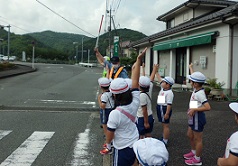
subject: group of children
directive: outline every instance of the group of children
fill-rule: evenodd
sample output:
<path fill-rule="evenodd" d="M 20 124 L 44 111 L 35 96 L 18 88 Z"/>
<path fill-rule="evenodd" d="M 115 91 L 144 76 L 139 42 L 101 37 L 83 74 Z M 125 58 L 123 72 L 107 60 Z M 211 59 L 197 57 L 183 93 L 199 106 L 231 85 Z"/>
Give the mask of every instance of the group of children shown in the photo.
<path fill-rule="evenodd" d="M 166 165 L 168 158 L 168 152 L 166 148 L 168 141 L 170 132 L 169 125 L 172 112 L 172 106 L 174 95 L 172 91 L 172 86 L 174 82 L 173 78 L 169 77 L 161 78 L 158 72 L 159 65 L 154 65 L 150 78 L 145 76 L 140 76 L 140 68 L 141 60 L 147 50 L 145 49 L 137 58 L 137 60 L 133 66 L 131 79 L 118 78 L 113 80 L 106 78 L 100 78 L 98 81 L 102 91 L 98 98 L 100 109 L 100 115 L 101 121 L 106 138 L 106 142 L 100 152 L 102 154 L 107 154 L 112 152 L 112 142 L 115 149 L 114 151 L 113 164 L 115 166 L 129 166 L 133 165 L 136 157 L 140 165 Z M 209 111 L 211 109 L 207 99 L 203 88 L 206 78 L 201 72 L 193 72 L 192 63 L 189 67 L 191 73 L 188 77 L 194 90 L 191 96 L 187 113 L 188 119 L 188 126 L 187 135 L 190 141 L 191 151 L 183 156 L 187 165 L 202 165 L 201 155 L 203 146 L 202 135 L 203 137 L 203 130 L 206 123 L 205 111 Z M 152 96 L 153 83 L 155 75 L 160 83 L 161 89 L 157 98 L 157 113 L 158 121 L 162 123 L 163 130 L 163 134 L 160 141 L 151 137 L 154 121 L 151 101 Z M 226 163 L 233 163 L 233 165 L 238 165 L 238 147 L 234 140 L 238 137 L 238 133 L 235 133 L 230 140 L 228 149 L 225 158 L 219 158 L 217 162 L 218 165 L 230 165 Z M 236 112 L 236 120 L 238 124 L 238 103 L 230 107 Z"/>

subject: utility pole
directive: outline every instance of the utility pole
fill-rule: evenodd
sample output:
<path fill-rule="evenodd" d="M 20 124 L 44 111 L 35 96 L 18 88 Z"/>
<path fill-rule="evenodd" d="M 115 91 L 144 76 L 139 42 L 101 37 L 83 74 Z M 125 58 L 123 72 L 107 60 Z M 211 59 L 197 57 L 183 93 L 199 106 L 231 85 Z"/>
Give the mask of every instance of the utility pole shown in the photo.
<path fill-rule="evenodd" d="M 110 21 L 109 22 L 109 30 L 108 28 L 109 32 L 109 57 L 111 58 L 112 57 L 111 50 L 111 6 L 110 8 L 109 15 L 110 19 L 109 17 Z"/>
<path fill-rule="evenodd" d="M 82 44 L 81 42 L 82 46 L 81 59 L 81 63 L 83 63 L 83 41 L 84 37 L 82 37 Z"/>

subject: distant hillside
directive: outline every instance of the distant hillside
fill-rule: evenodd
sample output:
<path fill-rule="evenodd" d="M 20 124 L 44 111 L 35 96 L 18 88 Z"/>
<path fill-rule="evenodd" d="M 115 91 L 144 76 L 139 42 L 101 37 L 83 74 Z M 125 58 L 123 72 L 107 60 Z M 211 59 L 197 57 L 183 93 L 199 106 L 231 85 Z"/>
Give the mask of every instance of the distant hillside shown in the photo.
<path fill-rule="evenodd" d="M 84 37 L 83 41 L 83 45 L 85 50 L 89 49 L 93 51 L 96 42 L 96 38 L 91 38 L 83 35 L 66 33 L 61 33 L 49 31 L 43 31 L 45 32 L 33 33 L 27 34 L 33 37 L 45 45 L 52 48 L 63 52 L 70 55 L 74 55 L 75 49 L 75 45 L 74 47 L 73 42 L 77 42 L 81 49 L 82 37 Z M 111 44 L 113 41 L 113 36 L 120 36 L 120 40 L 123 41 L 135 41 L 143 38 L 147 36 L 142 33 L 137 31 L 136 31 L 128 29 L 121 29 L 117 30 L 113 30 L 111 33 Z M 99 39 L 99 47 L 101 51 L 105 50 L 109 46 L 109 42 L 108 38 L 109 34 L 105 33 L 106 34 L 101 35 Z"/>
<path fill-rule="evenodd" d="M 10 55 L 14 55 L 21 59 L 22 51 L 26 51 L 27 58 L 32 58 L 32 46 L 33 48 L 32 42 L 35 41 L 35 54 L 36 58 L 46 59 L 55 60 L 53 61 L 60 60 L 66 60 L 64 61 L 72 60 L 75 55 L 75 46 L 72 42 L 78 42 L 79 50 L 80 55 L 81 47 L 82 37 L 84 37 L 84 41 L 83 45 L 85 50 L 89 49 L 92 54 L 96 42 L 96 38 L 91 38 L 87 36 L 77 34 L 65 33 L 61 33 L 49 31 L 42 32 L 32 33 L 21 35 L 17 35 L 13 33 L 10 34 Z M 121 29 L 117 30 L 113 30 L 111 33 L 111 45 L 113 42 L 113 36 L 118 35 L 121 41 L 136 41 L 147 36 L 142 33 L 128 29 Z M 7 38 L 8 34 L 6 30 L 0 28 L 0 38 L 4 40 L 1 44 L 0 53 L 7 55 Z M 108 46 L 109 46 L 108 33 L 104 33 L 106 34 L 101 35 L 99 39 L 99 49 L 104 55 Z"/>

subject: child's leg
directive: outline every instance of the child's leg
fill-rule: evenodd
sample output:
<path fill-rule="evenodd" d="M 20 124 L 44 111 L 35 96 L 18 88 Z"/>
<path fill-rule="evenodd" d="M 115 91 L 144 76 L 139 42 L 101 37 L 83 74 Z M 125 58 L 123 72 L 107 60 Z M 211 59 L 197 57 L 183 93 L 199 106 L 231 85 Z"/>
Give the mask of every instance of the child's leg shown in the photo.
<path fill-rule="evenodd" d="M 169 127 L 169 123 L 162 123 L 163 129 L 163 139 L 168 140 L 169 138 L 170 131 Z"/>
<path fill-rule="evenodd" d="M 190 141 L 191 149 L 193 150 L 197 149 L 195 147 L 194 137 L 194 133 L 191 128 L 192 127 L 188 127 L 187 134 L 188 137 Z"/>
<path fill-rule="evenodd" d="M 102 124 L 104 133 L 105 137 L 106 136 L 107 130 L 107 125 L 106 124 Z"/>
<path fill-rule="evenodd" d="M 196 152 L 196 156 L 199 157 L 201 156 L 202 152 L 203 144 L 202 140 L 203 132 L 197 132 L 193 131 L 194 135 L 194 139 Z"/>

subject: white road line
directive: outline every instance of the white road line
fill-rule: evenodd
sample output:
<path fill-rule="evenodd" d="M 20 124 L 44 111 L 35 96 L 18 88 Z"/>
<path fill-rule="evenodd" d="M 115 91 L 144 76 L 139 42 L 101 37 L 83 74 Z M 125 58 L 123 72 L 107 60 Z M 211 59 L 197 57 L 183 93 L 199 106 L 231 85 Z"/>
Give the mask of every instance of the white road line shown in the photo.
<path fill-rule="evenodd" d="M 88 148 L 90 141 L 90 129 L 92 125 L 92 123 L 95 115 L 93 112 L 90 117 L 85 130 L 83 133 L 79 133 L 75 142 L 74 152 L 73 154 L 73 158 L 70 164 L 72 166 L 86 165 L 90 165 L 89 156 L 88 158 L 89 152 L 88 154 L 89 149 Z"/>
<path fill-rule="evenodd" d="M 11 133 L 13 131 L 1 130 L 0 131 L 0 140 L 6 136 L 7 135 Z"/>
<path fill-rule="evenodd" d="M 96 106 L 96 102 L 88 101 L 75 101 L 59 100 L 44 100 L 38 99 L 40 100 L 34 99 L 28 99 L 23 103 L 29 103 L 33 102 L 35 103 L 39 103 L 48 104 L 46 103 L 53 104 L 66 104 L 68 103 L 73 104 L 77 105 L 75 104 L 82 105 L 92 105 L 92 107 L 95 107 Z"/>
<path fill-rule="evenodd" d="M 53 136 L 54 132 L 42 132 L 36 131 L 15 150 L 11 155 L 7 157 L 7 159 L 3 161 L 0 165 L 1 166 L 30 166 L 34 161 L 37 157 L 48 142 L 52 136 Z"/>

